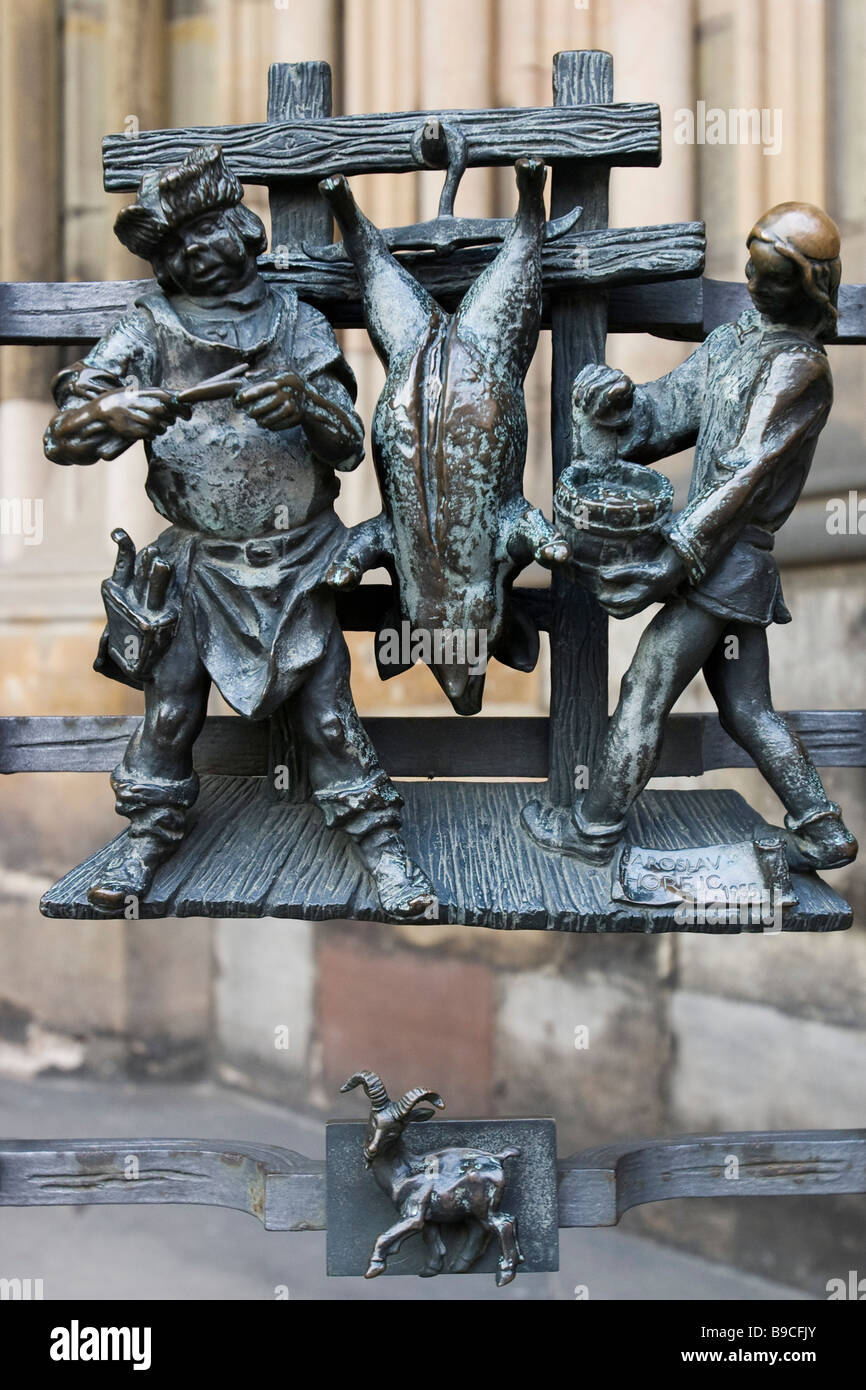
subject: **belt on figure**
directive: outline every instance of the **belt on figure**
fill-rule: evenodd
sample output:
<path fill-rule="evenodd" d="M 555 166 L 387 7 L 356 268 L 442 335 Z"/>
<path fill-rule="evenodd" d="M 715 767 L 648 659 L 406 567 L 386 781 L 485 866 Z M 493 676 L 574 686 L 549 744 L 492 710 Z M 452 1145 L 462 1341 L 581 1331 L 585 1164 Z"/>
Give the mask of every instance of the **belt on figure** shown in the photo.
<path fill-rule="evenodd" d="M 240 562 L 255 567 L 265 567 L 286 556 L 297 544 L 297 536 L 289 533 L 255 538 L 245 541 L 218 541 L 210 539 L 204 539 L 199 542 L 199 551 L 209 558 L 232 562 Z"/>
<path fill-rule="evenodd" d="M 756 548 L 769 551 L 774 549 L 775 535 L 753 522 L 745 526 L 740 534 L 739 539 L 748 543 Z"/>

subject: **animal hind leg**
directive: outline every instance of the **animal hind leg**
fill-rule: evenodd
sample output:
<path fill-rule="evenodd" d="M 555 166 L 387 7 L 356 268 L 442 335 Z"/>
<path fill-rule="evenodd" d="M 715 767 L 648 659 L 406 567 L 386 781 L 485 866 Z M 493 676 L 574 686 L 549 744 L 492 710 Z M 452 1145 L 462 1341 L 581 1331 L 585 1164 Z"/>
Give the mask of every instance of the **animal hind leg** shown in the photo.
<path fill-rule="evenodd" d="M 344 176 L 340 175 L 319 182 L 319 191 L 328 203 L 341 229 L 346 249 L 356 268 L 361 289 L 365 322 L 375 349 L 387 367 L 395 356 L 413 347 L 428 331 L 432 315 L 441 311 L 427 292 L 391 253 L 382 233 L 361 211 Z"/>
<path fill-rule="evenodd" d="M 508 1214 L 492 1210 L 482 1222 L 497 1235 L 501 1251 L 496 1279 L 497 1286 L 501 1287 L 511 1282 L 515 1277 L 518 1265 L 522 1259 L 517 1240 L 516 1220 Z"/>
<path fill-rule="evenodd" d="M 468 1226 L 466 1237 L 459 1249 L 451 1265 L 451 1272 L 456 1273 L 468 1272 L 483 1253 L 493 1234 L 492 1230 L 485 1227 L 478 1219 L 471 1219 Z"/>
<path fill-rule="evenodd" d="M 442 1271 L 447 1250 L 438 1224 L 434 1222 L 429 1222 L 424 1225 L 422 1232 L 422 1238 L 427 1250 L 427 1258 L 423 1267 L 419 1272 L 420 1277 L 433 1277 Z"/>
<path fill-rule="evenodd" d="M 542 195 L 546 176 L 543 162 L 523 157 L 515 165 L 519 196 L 517 212 L 499 252 L 466 293 L 457 312 L 457 327 L 468 329 L 487 355 L 523 380 L 537 343 L 541 310 L 542 273 L 541 250 L 544 235 L 545 213 Z"/>

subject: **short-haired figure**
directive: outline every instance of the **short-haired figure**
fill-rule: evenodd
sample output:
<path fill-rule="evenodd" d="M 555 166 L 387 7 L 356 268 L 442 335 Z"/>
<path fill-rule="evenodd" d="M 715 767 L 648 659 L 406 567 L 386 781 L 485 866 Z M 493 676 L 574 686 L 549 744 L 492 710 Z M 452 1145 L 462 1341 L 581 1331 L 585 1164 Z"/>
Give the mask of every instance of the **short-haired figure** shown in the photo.
<path fill-rule="evenodd" d="M 664 604 L 644 631 L 624 680 L 603 746 L 568 817 L 537 801 L 524 808 L 524 824 L 538 843 L 597 864 L 610 860 L 623 834 L 627 813 L 656 769 L 668 713 L 691 680 L 702 669 L 724 728 L 748 753 L 785 806 L 787 855 L 793 869 L 826 869 L 844 865 L 855 857 L 858 848 L 803 746 L 773 707 L 769 683 L 767 627 L 790 621 L 773 552 L 774 535 L 788 518 L 800 495 L 832 403 L 831 371 L 821 340 L 835 333 L 840 266 L 838 228 L 822 210 L 807 204 L 784 203 L 764 214 L 749 233 L 746 275 L 753 306 L 734 323 L 718 327 L 683 364 L 656 381 L 637 387 L 622 372 L 605 366 L 587 366 L 575 381 L 575 406 L 592 425 L 617 430 L 617 455 L 632 463 L 649 464 L 692 445 L 696 446 L 688 504 L 664 526 L 664 542 L 655 558 L 601 572 L 617 590 L 604 604 L 614 616 L 627 617 L 656 602 Z"/>
<path fill-rule="evenodd" d="M 284 707 L 303 751 L 311 791 L 328 825 L 346 831 L 375 881 L 381 906 L 390 916 L 411 917 L 428 912 L 436 900 L 426 876 L 409 861 L 401 833 L 401 798 L 381 767 L 356 713 L 349 684 L 349 658 L 326 575 L 347 534 L 332 506 L 340 488 L 334 471 L 352 471 L 363 459 L 363 427 L 354 409 L 355 381 L 326 319 L 283 284 L 266 284 L 255 259 L 267 246 L 263 224 L 242 202 L 242 186 L 223 160 L 220 146 L 203 146 L 174 167 L 144 176 L 136 201 L 120 213 L 114 230 L 127 248 L 150 261 L 158 281 L 79 363 L 59 374 L 53 388 L 59 409 L 46 430 L 46 455 L 59 464 L 86 464 L 116 456 L 140 438 L 146 444 L 148 497 L 171 525 L 137 556 L 128 535 L 117 531 L 118 559 L 113 578 L 103 586 L 109 619 L 96 664 L 104 673 L 145 690 L 145 715 L 112 779 L 118 813 L 129 818 L 131 828 L 87 895 L 93 907 L 110 914 L 148 893 L 159 866 L 177 849 L 199 788 L 192 757 L 212 682 L 239 715 L 262 720 Z M 117 638 L 112 617 L 130 626 L 131 646 Z"/>

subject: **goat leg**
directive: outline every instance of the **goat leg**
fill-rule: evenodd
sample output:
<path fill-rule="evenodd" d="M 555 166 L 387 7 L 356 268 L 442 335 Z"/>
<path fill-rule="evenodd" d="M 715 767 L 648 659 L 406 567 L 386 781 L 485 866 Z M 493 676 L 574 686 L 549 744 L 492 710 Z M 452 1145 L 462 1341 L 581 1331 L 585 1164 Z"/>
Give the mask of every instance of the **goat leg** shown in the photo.
<path fill-rule="evenodd" d="M 441 1272 L 447 1251 L 446 1246 L 441 1234 L 440 1226 L 434 1222 L 427 1222 L 424 1226 L 422 1232 L 422 1238 L 428 1253 L 426 1261 L 419 1273 L 419 1277 L 433 1277 Z"/>
<path fill-rule="evenodd" d="M 451 1273 L 464 1273 L 469 1271 L 483 1253 L 491 1237 L 492 1232 L 474 1218 L 467 1223 L 467 1232 L 466 1237 L 451 1265 Z"/>
<path fill-rule="evenodd" d="M 564 563 L 570 556 L 570 549 L 567 541 L 544 516 L 539 509 L 530 505 L 523 496 L 515 499 L 506 523 L 506 553 L 516 564 L 525 565 L 534 560 L 545 568 Z"/>
<path fill-rule="evenodd" d="M 520 1259 L 520 1253 L 517 1243 L 516 1220 L 505 1213 L 493 1211 L 488 1214 L 486 1223 L 497 1234 L 501 1251 L 496 1279 L 497 1287 L 503 1287 L 514 1279 Z"/>
<path fill-rule="evenodd" d="M 380 1234 L 375 1243 L 365 1278 L 373 1278 L 383 1273 L 389 1256 L 399 1250 L 404 1240 L 424 1228 L 429 1195 L 419 1203 L 413 1199 L 411 1213 Z"/>
<path fill-rule="evenodd" d="M 348 590 L 356 587 L 366 571 L 378 567 L 390 559 L 393 553 L 393 540 L 390 522 L 383 512 L 379 515 L 350 528 L 343 545 L 328 569 L 325 578 L 330 587 L 340 590 Z"/>
<path fill-rule="evenodd" d="M 411 349 L 428 331 L 431 318 L 437 310 L 435 302 L 424 288 L 393 256 L 380 229 L 368 220 L 356 203 L 345 176 L 338 175 L 319 182 L 319 191 L 328 203 L 341 229 L 346 249 L 355 266 L 361 290 L 365 322 L 375 350 L 387 367 L 393 357 Z"/>
<path fill-rule="evenodd" d="M 519 196 L 517 213 L 497 255 L 475 280 L 461 302 L 457 314 L 458 328 L 468 330 L 487 358 L 495 362 L 502 373 L 522 382 L 537 344 L 541 313 L 542 285 L 541 249 L 544 237 L 545 217 L 543 195 L 546 173 L 543 162 L 524 157 L 517 160 L 515 167 Z"/>

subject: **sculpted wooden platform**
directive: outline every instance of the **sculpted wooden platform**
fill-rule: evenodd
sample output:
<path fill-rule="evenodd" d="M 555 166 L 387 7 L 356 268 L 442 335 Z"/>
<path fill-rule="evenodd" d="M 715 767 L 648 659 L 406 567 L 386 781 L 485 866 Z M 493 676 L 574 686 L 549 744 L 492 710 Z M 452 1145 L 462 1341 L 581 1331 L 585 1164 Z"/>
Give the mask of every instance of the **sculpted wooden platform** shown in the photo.
<path fill-rule="evenodd" d="M 590 867 L 536 848 L 520 827 L 520 808 L 539 791 L 537 783 L 474 783 L 441 781 L 400 783 L 406 803 L 406 835 L 409 851 L 427 868 L 439 898 L 438 922 L 511 929 L 656 933 L 685 930 L 725 934 L 768 930 L 760 924 L 678 924 L 673 908 L 644 908 L 610 901 L 611 869 Z M 372 883 L 359 868 L 345 835 L 327 829 L 316 806 L 275 801 L 265 778 L 205 776 L 191 832 L 173 859 L 161 869 L 147 898 L 140 905 L 140 917 L 191 916 L 382 920 Z M 644 846 L 665 848 L 749 840 L 760 819 L 735 791 L 659 791 L 647 791 L 632 813 L 628 837 Z M 851 926 L 851 909 L 833 889 L 814 874 L 792 876 L 799 904 L 783 914 L 784 931 L 831 931 Z M 55 918 L 97 918 L 87 901 L 87 889 L 116 840 L 64 876 L 43 898 L 42 913 Z"/>

